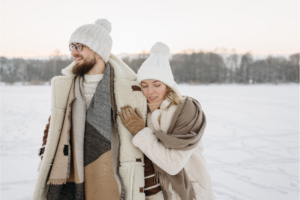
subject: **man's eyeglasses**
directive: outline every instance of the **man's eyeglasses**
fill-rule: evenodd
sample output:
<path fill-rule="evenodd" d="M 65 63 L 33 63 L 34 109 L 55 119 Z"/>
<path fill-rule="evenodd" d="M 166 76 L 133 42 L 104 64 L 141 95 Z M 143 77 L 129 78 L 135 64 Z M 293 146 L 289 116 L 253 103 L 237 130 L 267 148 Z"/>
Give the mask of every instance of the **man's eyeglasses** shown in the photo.
<path fill-rule="evenodd" d="M 82 44 L 78 44 L 80 43 L 77 44 L 73 45 L 75 44 L 71 44 L 70 43 L 69 48 L 71 52 L 72 50 L 75 46 L 76 51 L 78 52 L 82 51 L 84 45 Z"/>

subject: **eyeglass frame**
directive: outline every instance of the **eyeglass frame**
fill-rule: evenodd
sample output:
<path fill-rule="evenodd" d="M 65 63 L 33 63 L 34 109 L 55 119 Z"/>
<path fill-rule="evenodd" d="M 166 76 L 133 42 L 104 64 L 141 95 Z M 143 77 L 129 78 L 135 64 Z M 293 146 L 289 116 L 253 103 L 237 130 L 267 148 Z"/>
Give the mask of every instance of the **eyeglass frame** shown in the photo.
<path fill-rule="evenodd" d="M 78 52 L 81 52 L 83 49 L 84 46 L 86 46 L 80 43 L 76 43 L 76 44 L 71 43 L 69 46 L 69 50 L 72 51 L 75 46 L 75 50 Z M 78 45 L 82 45 L 82 47 L 80 51 L 77 50 L 77 48 L 80 48 L 76 46 Z M 72 49 L 71 46 L 71 45 L 73 45 Z"/>

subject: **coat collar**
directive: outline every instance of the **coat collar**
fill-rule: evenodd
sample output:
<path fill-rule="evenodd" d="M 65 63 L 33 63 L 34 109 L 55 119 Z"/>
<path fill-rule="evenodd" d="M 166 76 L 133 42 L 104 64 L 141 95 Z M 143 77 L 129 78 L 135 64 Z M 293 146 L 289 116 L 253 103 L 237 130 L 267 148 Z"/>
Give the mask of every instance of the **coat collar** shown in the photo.
<path fill-rule="evenodd" d="M 160 109 L 164 109 L 168 107 L 169 106 L 171 102 L 167 99 L 166 99 L 161 103 L 160 108 Z"/>
<path fill-rule="evenodd" d="M 76 64 L 74 60 L 70 65 L 63 69 L 62 70 L 62 74 L 66 76 L 76 76 L 72 73 L 72 69 L 75 65 Z"/>

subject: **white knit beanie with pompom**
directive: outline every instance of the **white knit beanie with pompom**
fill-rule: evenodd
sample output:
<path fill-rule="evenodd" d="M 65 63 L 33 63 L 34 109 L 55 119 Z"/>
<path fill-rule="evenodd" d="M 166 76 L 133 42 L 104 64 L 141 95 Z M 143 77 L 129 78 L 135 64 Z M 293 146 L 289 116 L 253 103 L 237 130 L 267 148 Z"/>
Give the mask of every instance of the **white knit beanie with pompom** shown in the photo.
<path fill-rule="evenodd" d="M 151 48 L 150 52 L 150 56 L 142 65 L 138 71 L 137 76 L 139 84 L 140 83 L 144 80 L 149 79 L 153 79 L 158 80 L 164 83 L 170 87 L 172 88 L 176 85 L 174 79 L 169 62 L 168 57 L 170 53 L 170 49 L 169 48 L 166 44 L 159 42 L 158 42 Z"/>
<path fill-rule="evenodd" d="M 72 35 L 69 41 L 69 44 L 74 43 L 79 43 L 83 44 L 87 46 L 96 53 L 101 56 L 105 63 L 108 61 L 111 52 L 112 46 L 112 39 L 109 33 L 111 32 L 111 23 L 106 19 L 99 19 L 94 23 L 96 24 L 88 24 L 81 26 L 75 30 L 75 31 Z"/>

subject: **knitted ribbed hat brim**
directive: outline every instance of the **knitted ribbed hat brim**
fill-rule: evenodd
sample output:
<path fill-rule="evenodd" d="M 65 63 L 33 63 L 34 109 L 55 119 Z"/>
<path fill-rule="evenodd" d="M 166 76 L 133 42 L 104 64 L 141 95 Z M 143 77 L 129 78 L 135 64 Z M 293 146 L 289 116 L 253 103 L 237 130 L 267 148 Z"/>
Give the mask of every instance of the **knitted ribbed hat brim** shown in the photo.
<path fill-rule="evenodd" d="M 101 57 L 106 63 L 108 60 L 110 55 L 110 51 L 112 46 L 112 44 L 108 50 L 104 45 L 99 45 L 99 42 L 87 34 L 75 32 L 76 33 L 73 33 L 69 41 L 69 44 L 74 43 L 80 43 L 85 45 L 95 52 L 96 53 L 101 56 Z M 112 43 L 112 41 L 109 42 Z"/>
<path fill-rule="evenodd" d="M 172 72 L 168 69 L 160 67 L 154 66 L 148 66 L 146 67 L 142 67 L 138 70 L 138 74 L 137 79 L 138 77 L 138 82 L 140 83 L 144 80 L 151 79 L 158 80 L 164 83 L 170 87 L 173 88 L 175 81 L 174 83 L 174 78 Z"/>

